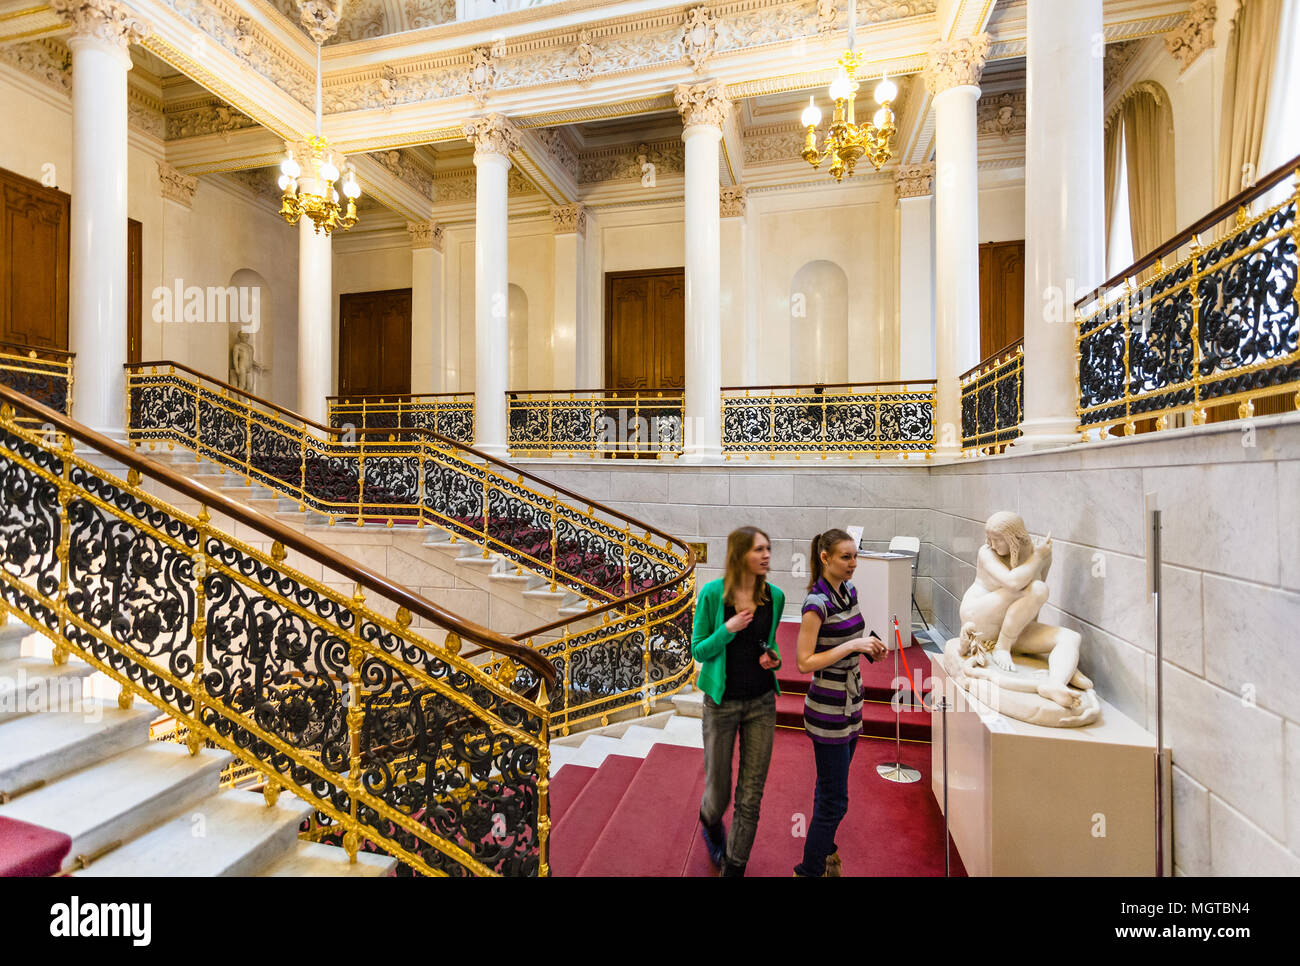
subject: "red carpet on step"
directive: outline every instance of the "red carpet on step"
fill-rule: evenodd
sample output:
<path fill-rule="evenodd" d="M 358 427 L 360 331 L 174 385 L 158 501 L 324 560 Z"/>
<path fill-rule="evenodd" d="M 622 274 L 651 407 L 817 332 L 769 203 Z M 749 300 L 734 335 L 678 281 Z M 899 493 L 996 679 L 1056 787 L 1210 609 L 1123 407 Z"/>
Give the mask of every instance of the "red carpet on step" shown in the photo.
<path fill-rule="evenodd" d="M 66 834 L 14 819 L 0 817 L 0 877 L 18 877 L 51 876 L 58 872 L 72 845 L 72 839 Z"/>

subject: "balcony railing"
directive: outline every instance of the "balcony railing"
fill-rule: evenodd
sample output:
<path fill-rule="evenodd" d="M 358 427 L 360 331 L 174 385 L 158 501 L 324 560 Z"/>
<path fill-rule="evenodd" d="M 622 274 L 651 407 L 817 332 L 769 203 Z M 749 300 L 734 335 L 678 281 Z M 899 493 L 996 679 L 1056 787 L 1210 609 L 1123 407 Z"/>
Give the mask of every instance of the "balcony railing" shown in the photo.
<path fill-rule="evenodd" d="M 1284 396 L 1278 408 L 1300 409 L 1300 327 L 1297 316 L 1297 209 L 1300 156 L 1275 171 L 1077 302 L 1078 425 L 1085 438 L 1094 430 L 1104 437 L 1111 427 L 1122 426 L 1126 436 L 1138 431 L 1138 421 L 1154 418 L 1154 429 L 1167 429 L 1171 413 L 1189 413 L 1194 424 L 1206 422 L 1208 409 L 1219 408 L 1242 419 L 1254 414 L 1254 400 Z M 1201 237 L 1208 234 L 1219 239 L 1207 245 Z"/>
<path fill-rule="evenodd" d="M 327 396 L 328 423 L 337 429 L 390 429 L 400 427 L 424 429 L 467 445 L 474 443 L 474 393 L 430 393 L 380 397 L 363 396 L 355 397 Z"/>
<path fill-rule="evenodd" d="M 962 454 L 1000 452 L 1020 435 L 1020 425 L 1023 419 L 1023 389 L 1024 385 L 1023 340 L 1018 341 L 987 358 L 961 376 Z"/>
<path fill-rule="evenodd" d="M 561 454 L 594 456 L 605 454 L 655 458 L 680 455 L 683 443 L 683 389 L 614 390 L 507 392 L 508 443 L 512 456 L 523 457 Z"/>
<path fill-rule="evenodd" d="M 848 456 L 871 455 L 904 457 L 914 454 L 930 457 L 935 448 L 935 380 L 923 380 L 906 382 L 750 387 L 727 387 L 722 390 L 722 449 L 729 459 L 734 455 L 775 457 L 779 455 Z"/>
<path fill-rule="evenodd" d="M 0 342 L 0 383 L 41 403 L 65 415 L 71 413 L 72 399 L 74 354 L 58 350 L 33 347 L 16 343 Z M 30 416 L 22 415 L 21 419 L 30 420 Z"/>

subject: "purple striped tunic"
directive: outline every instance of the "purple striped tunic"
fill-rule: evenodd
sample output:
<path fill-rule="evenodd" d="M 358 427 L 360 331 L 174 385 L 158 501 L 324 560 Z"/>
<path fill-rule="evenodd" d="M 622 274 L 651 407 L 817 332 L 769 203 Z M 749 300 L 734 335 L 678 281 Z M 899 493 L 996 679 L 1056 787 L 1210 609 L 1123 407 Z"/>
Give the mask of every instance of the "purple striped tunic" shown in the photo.
<path fill-rule="evenodd" d="M 853 740 L 861 730 L 862 690 L 859 655 L 855 652 L 814 673 L 805 699 L 804 714 L 805 730 L 814 741 L 841 744 Z M 822 621 L 814 653 L 822 653 L 850 640 L 863 636 L 865 625 L 859 612 L 856 589 L 847 580 L 837 593 L 823 577 L 816 582 L 809 592 L 802 607 L 802 613 L 816 612 Z"/>

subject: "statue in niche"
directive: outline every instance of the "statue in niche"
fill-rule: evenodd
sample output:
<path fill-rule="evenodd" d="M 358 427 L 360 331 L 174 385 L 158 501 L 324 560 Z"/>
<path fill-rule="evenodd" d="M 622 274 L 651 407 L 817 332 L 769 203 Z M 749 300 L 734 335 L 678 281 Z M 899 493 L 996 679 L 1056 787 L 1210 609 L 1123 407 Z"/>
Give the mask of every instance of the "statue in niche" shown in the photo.
<path fill-rule="evenodd" d="M 960 604 L 961 636 L 946 643 L 944 667 L 954 680 L 983 703 L 1008 716 L 1040 725 L 1066 727 L 1090 724 L 1100 719 L 1100 706 L 1091 681 L 1078 670 L 1081 642 L 1079 632 L 1039 622 L 1038 615 L 1049 594 L 1046 578 L 1052 559 L 1051 535 L 1036 546 L 1019 515 L 1004 511 L 993 514 L 986 523 L 986 542 L 979 550 L 975 581 L 965 593 Z"/>
<path fill-rule="evenodd" d="M 255 392 L 255 375 L 264 369 L 256 361 L 254 348 L 250 341 L 249 332 L 240 331 L 230 351 L 230 368 L 229 381 L 233 388 L 249 393 Z"/>
<path fill-rule="evenodd" d="M 647 146 L 643 144 L 638 146 L 638 152 L 636 156 L 636 162 L 642 173 L 640 182 L 642 187 L 651 188 L 656 187 L 656 165 L 649 160 L 649 155 Z"/>

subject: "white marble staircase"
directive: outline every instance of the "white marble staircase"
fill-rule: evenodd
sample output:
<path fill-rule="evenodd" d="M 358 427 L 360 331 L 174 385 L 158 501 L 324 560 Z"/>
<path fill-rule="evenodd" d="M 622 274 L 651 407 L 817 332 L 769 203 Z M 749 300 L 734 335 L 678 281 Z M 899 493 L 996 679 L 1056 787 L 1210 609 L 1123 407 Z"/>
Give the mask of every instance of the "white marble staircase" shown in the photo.
<path fill-rule="evenodd" d="M 550 744 L 551 760 L 550 775 L 555 776 L 566 763 L 598 769 L 608 755 L 644 758 L 657 743 L 697 748 L 703 748 L 702 720 L 669 710 L 647 716 L 618 722 L 602 728 L 589 730 L 552 740 Z"/>
<path fill-rule="evenodd" d="M 362 853 L 350 865 L 343 850 L 298 840 L 296 831 L 312 808 L 286 791 L 270 809 L 260 794 L 219 788 L 221 772 L 232 757 L 225 751 L 203 749 L 193 757 L 183 745 L 149 740 L 149 725 L 159 713 L 139 700 L 131 710 L 121 710 L 111 696 L 117 687 L 88 665 L 73 658 L 60 667 L 50 661 L 50 641 L 11 618 L 0 630 L 0 815 L 64 832 L 73 842 L 63 870 L 79 876 L 240 875 L 383 876 L 395 869 L 396 859 Z"/>

